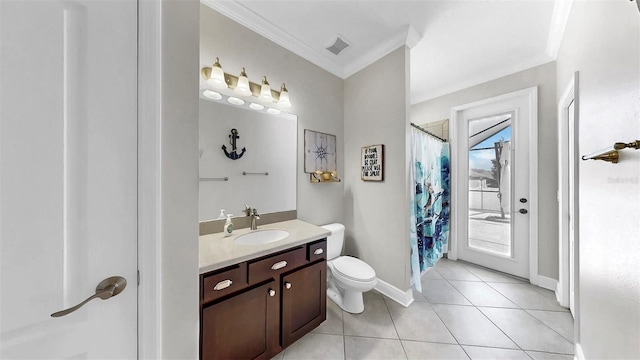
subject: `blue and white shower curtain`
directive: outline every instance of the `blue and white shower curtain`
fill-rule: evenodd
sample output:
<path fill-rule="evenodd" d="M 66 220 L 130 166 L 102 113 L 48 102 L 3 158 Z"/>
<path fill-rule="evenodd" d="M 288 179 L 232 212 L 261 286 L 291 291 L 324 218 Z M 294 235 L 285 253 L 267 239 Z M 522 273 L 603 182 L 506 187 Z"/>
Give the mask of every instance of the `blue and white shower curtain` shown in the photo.
<path fill-rule="evenodd" d="M 411 139 L 412 151 L 410 176 L 412 180 L 411 203 L 411 219 L 410 238 L 412 279 L 417 290 L 422 292 L 420 279 L 423 272 L 429 267 L 433 267 L 447 247 L 449 234 L 449 213 L 450 181 L 449 144 L 416 129 L 412 128 Z"/>

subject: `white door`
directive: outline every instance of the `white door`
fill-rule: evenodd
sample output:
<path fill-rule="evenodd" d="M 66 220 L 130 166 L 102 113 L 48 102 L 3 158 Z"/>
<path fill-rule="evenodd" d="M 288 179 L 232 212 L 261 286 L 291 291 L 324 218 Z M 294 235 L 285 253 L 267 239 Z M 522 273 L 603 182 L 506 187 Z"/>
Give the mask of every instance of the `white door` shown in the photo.
<path fill-rule="evenodd" d="M 524 278 L 530 277 L 530 208 L 532 197 L 530 185 L 530 155 L 532 151 L 530 144 L 531 121 L 535 121 L 535 112 L 531 112 L 531 92 L 523 91 L 455 108 L 456 160 L 455 166 L 456 198 L 456 241 L 457 258 L 463 260 Z M 530 91 L 535 93 L 535 88 Z"/>
<path fill-rule="evenodd" d="M 137 2 L 133 0 L 105 0 L 25 1 L 1 0 L 0 5 L 0 350 L 0 358 L 90 359 L 94 358 L 131 359 L 137 356 Z M 95 293 L 99 282 L 113 276 L 125 277 L 127 284 L 122 292 L 106 300 L 94 299 L 69 315 L 53 318 L 52 313 L 74 306 Z M 115 292 L 123 289 L 122 283 Z"/>

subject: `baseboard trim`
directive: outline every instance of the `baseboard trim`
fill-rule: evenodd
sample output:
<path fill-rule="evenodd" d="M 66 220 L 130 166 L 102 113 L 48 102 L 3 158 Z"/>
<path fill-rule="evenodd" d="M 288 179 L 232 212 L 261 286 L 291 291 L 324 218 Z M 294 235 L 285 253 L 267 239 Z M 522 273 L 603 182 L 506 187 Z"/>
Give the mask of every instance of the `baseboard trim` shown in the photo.
<path fill-rule="evenodd" d="M 582 349 L 580 344 L 578 343 L 576 344 L 575 345 L 575 354 L 574 359 L 579 360 L 585 360 L 585 357 Z"/>
<path fill-rule="evenodd" d="M 377 283 L 374 289 L 383 295 L 395 301 L 405 307 L 407 307 L 414 301 L 413 297 L 413 293 L 411 289 L 407 290 L 406 292 L 401 290 L 394 286 L 378 278 Z"/>
<path fill-rule="evenodd" d="M 537 277 L 537 284 L 538 286 L 555 292 L 557 291 L 558 281 L 554 279 L 539 275 Z"/>
<path fill-rule="evenodd" d="M 569 308 L 569 299 L 568 292 L 565 292 L 565 291 L 562 286 L 560 281 L 557 281 L 556 294 L 556 299 L 560 305 L 561 306 L 567 308 Z"/>

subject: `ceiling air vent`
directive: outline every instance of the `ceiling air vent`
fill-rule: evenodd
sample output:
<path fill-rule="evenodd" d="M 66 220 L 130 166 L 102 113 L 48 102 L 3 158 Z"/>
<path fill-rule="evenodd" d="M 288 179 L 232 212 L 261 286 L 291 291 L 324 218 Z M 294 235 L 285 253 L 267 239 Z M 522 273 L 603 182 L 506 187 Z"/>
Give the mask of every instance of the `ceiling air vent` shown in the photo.
<path fill-rule="evenodd" d="M 325 48 L 335 55 L 338 55 L 345 49 L 350 45 L 346 39 L 340 35 L 337 35 L 335 40 L 332 45 L 331 45 Z"/>

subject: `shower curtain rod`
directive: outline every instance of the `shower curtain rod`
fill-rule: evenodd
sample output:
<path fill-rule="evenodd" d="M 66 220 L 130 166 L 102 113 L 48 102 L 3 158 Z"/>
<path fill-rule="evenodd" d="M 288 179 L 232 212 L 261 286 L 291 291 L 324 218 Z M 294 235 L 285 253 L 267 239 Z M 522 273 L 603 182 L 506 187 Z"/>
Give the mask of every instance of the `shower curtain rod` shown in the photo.
<path fill-rule="evenodd" d="M 429 135 L 438 139 L 439 140 L 444 142 L 448 142 L 448 141 L 438 136 L 423 128 L 413 123 L 410 123 L 412 127 L 413 127 Z"/>

